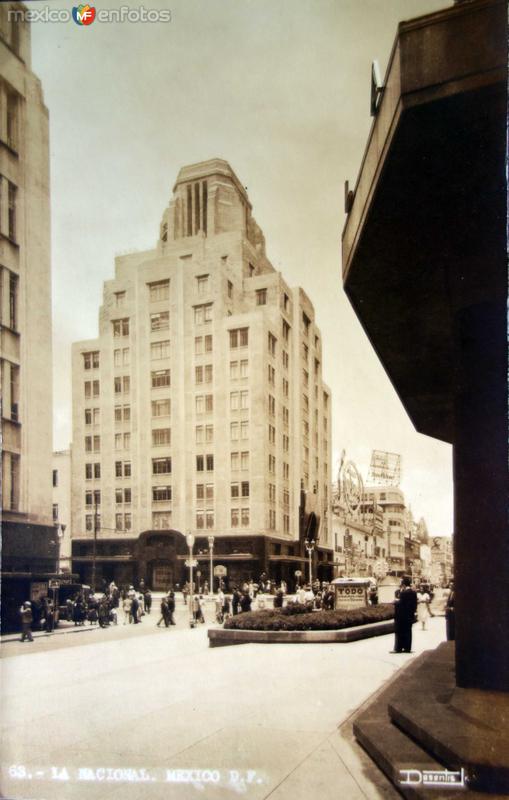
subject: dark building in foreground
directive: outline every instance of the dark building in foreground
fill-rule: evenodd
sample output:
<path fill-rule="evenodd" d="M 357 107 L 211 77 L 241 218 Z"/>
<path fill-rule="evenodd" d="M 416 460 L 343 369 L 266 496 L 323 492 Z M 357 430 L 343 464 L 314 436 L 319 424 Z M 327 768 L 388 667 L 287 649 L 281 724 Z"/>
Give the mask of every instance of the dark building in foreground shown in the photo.
<path fill-rule="evenodd" d="M 386 692 L 384 713 L 365 712 L 356 723 L 357 736 L 397 782 L 393 755 L 453 769 L 465 768 L 471 787 L 502 792 L 509 791 L 509 743 L 506 736 L 509 705 L 509 545 L 507 518 L 507 479 L 506 208 L 507 4 L 498 0 L 466 0 L 445 10 L 400 24 L 356 187 L 349 199 L 349 213 L 343 235 L 343 277 L 345 291 L 417 430 L 453 444 L 455 521 L 454 544 L 456 642 L 444 645 L 408 671 L 389 697 Z"/>

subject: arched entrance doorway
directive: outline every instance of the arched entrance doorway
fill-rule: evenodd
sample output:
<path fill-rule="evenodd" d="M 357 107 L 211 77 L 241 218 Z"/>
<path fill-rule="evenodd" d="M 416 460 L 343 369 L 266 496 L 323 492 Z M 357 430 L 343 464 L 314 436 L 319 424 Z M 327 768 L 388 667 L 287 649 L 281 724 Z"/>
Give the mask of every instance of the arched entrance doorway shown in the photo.
<path fill-rule="evenodd" d="M 183 534 L 176 530 L 158 531 L 151 530 L 141 533 L 138 542 L 138 574 L 153 591 L 167 591 L 175 588 L 176 582 L 180 581 L 180 563 L 177 556 L 185 551 L 185 540 Z"/>

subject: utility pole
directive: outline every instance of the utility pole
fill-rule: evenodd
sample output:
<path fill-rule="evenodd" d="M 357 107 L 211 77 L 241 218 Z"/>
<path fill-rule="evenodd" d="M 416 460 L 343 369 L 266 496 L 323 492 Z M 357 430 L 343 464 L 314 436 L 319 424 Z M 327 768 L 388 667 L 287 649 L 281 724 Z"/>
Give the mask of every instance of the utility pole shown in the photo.
<path fill-rule="evenodd" d="M 93 550 L 92 573 L 92 592 L 95 593 L 96 587 L 96 569 L 97 547 L 98 519 L 98 511 L 97 496 L 94 492 L 94 522 L 93 531 L 94 535 L 93 540 Z"/>

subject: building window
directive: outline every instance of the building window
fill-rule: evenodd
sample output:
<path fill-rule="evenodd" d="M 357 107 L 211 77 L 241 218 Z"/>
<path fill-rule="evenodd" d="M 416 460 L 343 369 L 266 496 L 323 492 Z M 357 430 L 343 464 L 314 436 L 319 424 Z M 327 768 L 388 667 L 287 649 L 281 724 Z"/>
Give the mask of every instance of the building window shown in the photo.
<path fill-rule="evenodd" d="M 231 527 L 238 527 L 239 525 L 240 518 L 239 509 L 237 508 L 232 508 L 231 511 Z"/>
<path fill-rule="evenodd" d="M 270 454 L 269 453 L 268 462 L 268 470 L 270 474 L 275 474 L 276 466 L 276 459 L 274 455 Z"/>
<path fill-rule="evenodd" d="M 230 424 L 230 428 L 231 440 L 235 441 L 239 439 L 239 423 L 237 422 L 233 422 Z"/>
<path fill-rule="evenodd" d="M 271 365 L 269 363 L 268 368 L 268 381 L 270 385 L 275 386 L 275 368 Z"/>
<path fill-rule="evenodd" d="M 150 346 L 151 350 L 150 355 L 153 360 L 167 358 L 170 356 L 170 341 L 168 340 L 158 342 L 152 342 Z"/>
<path fill-rule="evenodd" d="M 172 488 L 169 484 L 165 486 L 156 486 L 152 487 L 152 502 L 167 502 L 172 500 Z"/>
<path fill-rule="evenodd" d="M 14 330 L 17 330 L 17 320 L 18 298 L 18 277 L 13 273 L 9 271 L 9 327 Z M 0 282 L 1 280 L 1 271 L 0 273 Z"/>
<path fill-rule="evenodd" d="M 244 497 L 249 497 L 250 493 L 249 485 L 249 481 L 243 481 L 241 484 L 241 496 Z"/>
<path fill-rule="evenodd" d="M 94 369 L 99 368 L 99 351 L 92 351 L 83 353 L 84 365 L 84 369 L 88 370 L 89 369 Z"/>
<path fill-rule="evenodd" d="M 269 443 L 274 444 L 275 444 L 276 433 L 276 429 L 273 425 L 269 424 L 268 427 L 268 433 Z"/>
<path fill-rule="evenodd" d="M 271 416 L 275 416 L 275 410 L 276 406 L 275 403 L 275 399 L 270 393 L 268 396 L 268 409 L 269 413 Z"/>
<path fill-rule="evenodd" d="M 169 399 L 161 399 L 152 401 L 151 405 L 152 411 L 152 417 L 169 416 L 171 407 Z"/>
<path fill-rule="evenodd" d="M 276 354 L 276 348 L 277 340 L 275 336 L 271 333 L 269 331 L 268 336 L 268 351 L 270 355 L 275 356 Z"/>
<path fill-rule="evenodd" d="M 212 321 L 212 303 L 196 306 L 194 306 L 194 318 L 195 324 L 203 324 Z"/>
<path fill-rule="evenodd" d="M 168 428 L 161 428 L 152 430 L 152 445 L 155 446 L 169 445 L 171 442 L 171 430 Z"/>
<path fill-rule="evenodd" d="M 123 319 L 113 320 L 112 323 L 113 329 L 113 333 L 114 337 L 121 337 L 129 335 L 129 318 L 125 318 Z"/>
<path fill-rule="evenodd" d="M 53 504 L 52 507 L 52 517 L 54 522 L 58 522 L 58 504 Z"/>
<path fill-rule="evenodd" d="M 283 293 L 282 302 L 282 306 L 284 311 L 288 311 L 289 309 L 289 296 L 285 293 Z"/>
<path fill-rule="evenodd" d="M 114 293 L 115 301 L 115 306 L 118 308 L 122 307 L 125 305 L 126 293 L 125 291 L 119 291 Z"/>
<path fill-rule="evenodd" d="M 288 398 L 289 392 L 289 383 L 287 379 L 283 378 L 282 383 L 283 393 L 284 397 Z"/>
<path fill-rule="evenodd" d="M 123 530 L 123 514 L 118 512 L 115 516 L 115 526 L 117 531 L 119 531 Z"/>
<path fill-rule="evenodd" d="M 167 330 L 169 327 L 169 311 L 163 311 L 159 312 L 150 314 L 150 331 L 156 331 Z"/>
<path fill-rule="evenodd" d="M 230 410 L 234 411 L 239 409 L 239 392 L 235 391 L 230 393 Z"/>
<path fill-rule="evenodd" d="M 249 328 L 241 328 L 239 329 L 234 329 L 229 331 L 230 345 L 230 349 L 235 349 L 239 347 L 244 347 L 248 346 L 248 338 Z"/>
<path fill-rule="evenodd" d="M 209 288 L 209 274 L 205 275 L 201 275 L 196 277 L 196 287 L 198 294 L 206 294 Z"/>
<path fill-rule="evenodd" d="M 169 299 L 169 280 L 160 281 L 154 282 L 148 284 L 149 292 L 149 301 L 154 302 Z"/>
<path fill-rule="evenodd" d="M 85 518 L 85 528 L 87 532 L 89 532 L 93 531 L 93 515 L 86 515 Z"/>
<path fill-rule="evenodd" d="M 14 243 L 16 240 L 16 209 L 17 187 L 8 180 L 8 236 Z"/>
<path fill-rule="evenodd" d="M 55 468 L 52 472 L 52 483 L 53 487 L 58 487 L 58 470 L 56 469 Z"/>
<path fill-rule="evenodd" d="M 250 522 L 250 517 L 249 508 L 242 508 L 241 511 L 241 526 L 244 527 L 249 526 Z"/>
<path fill-rule="evenodd" d="M 249 263 L 248 266 L 249 273 L 249 277 L 253 277 L 255 273 L 255 266 L 251 263 Z"/>
<path fill-rule="evenodd" d="M 167 530 L 171 528 L 172 521 L 171 520 L 171 512 L 166 511 L 164 512 L 153 512 L 152 517 L 152 525 L 153 529 L 158 530 Z"/>
<path fill-rule="evenodd" d="M 230 298 L 231 299 L 233 295 L 233 284 L 229 279 L 227 282 L 227 290 L 228 298 Z"/>
<path fill-rule="evenodd" d="M 6 121 L 7 143 L 12 150 L 17 150 L 18 142 L 17 128 L 18 116 L 18 98 L 16 94 L 12 92 L 7 92 L 7 108 Z"/>
<path fill-rule="evenodd" d="M 244 450 L 241 454 L 241 470 L 245 470 L 244 471 L 249 469 L 249 452 Z"/>
<path fill-rule="evenodd" d="M 311 322 L 310 320 L 305 313 L 304 311 L 302 314 L 302 320 L 304 329 L 304 333 L 307 337 L 308 336 L 310 324 Z"/>
<path fill-rule="evenodd" d="M 249 421 L 245 420 L 241 421 L 240 425 L 241 439 L 245 440 L 249 438 Z"/>
<path fill-rule="evenodd" d="M 164 370 L 152 371 L 151 374 L 151 384 L 152 388 L 170 387 L 171 383 L 171 376 L 169 368 Z"/>
<path fill-rule="evenodd" d="M 284 350 L 282 352 L 282 359 L 283 367 L 288 370 L 289 364 L 289 359 L 288 352 Z"/>
<path fill-rule="evenodd" d="M 172 469 L 172 465 L 171 456 L 166 458 L 156 458 L 152 459 L 152 474 L 167 474 L 171 473 Z"/>
<path fill-rule="evenodd" d="M 256 290 L 256 303 L 258 306 L 267 304 L 267 288 L 262 288 L 264 289 L 260 289 Z"/>

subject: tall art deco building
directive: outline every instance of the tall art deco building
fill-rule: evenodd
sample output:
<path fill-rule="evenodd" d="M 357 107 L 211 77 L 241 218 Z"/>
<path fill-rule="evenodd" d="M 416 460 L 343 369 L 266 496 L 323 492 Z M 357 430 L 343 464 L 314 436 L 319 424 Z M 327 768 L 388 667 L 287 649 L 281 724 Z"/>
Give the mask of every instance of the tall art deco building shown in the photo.
<path fill-rule="evenodd" d="M 73 348 L 73 449 L 72 490 L 73 570 L 90 582 L 95 564 L 97 578 L 122 582 L 143 579 L 156 590 L 186 580 L 186 532 L 196 535 L 195 554 L 204 577 L 209 575 L 209 536 L 214 536 L 214 563 L 229 584 L 265 572 L 272 577 L 294 581 L 295 570 L 304 573 L 308 559 L 303 540 L 312 533 L 319 542 L 314 554 L 315 572 L 326 578 L 331 572 L 332 548 L 329 516 L 331 452 L 330 393 L 322 380 L 322 343 L 311 302 L 302 289 L 291 289 L 266 258 L 264 236 L 253 218 L 247 193 L 226 161 L 216 159 L 181 168 L 160 228 L 160 237 L 155 250 L 116 258 L 114 279 L 105 283 L 97 339 L 76 343 Z"/>
<path fill-rule="evenodd" d="M 17 3 L 1 3 L 0 8 L 0 316 L 1 486 L 2 590 L 1 615 L 4 629 L 19 623 L 18 607 L 21 601 L 30 597 L 34 582 L 42 583 L 55 574 L 58 553 L 52 516 L 51 460 L 52 456 L 52 385 L 49 136 L 49 121 L 40 81 L 31 69 L 31 34 L 29 24 L 22 19 L 22 6 Z"/>

